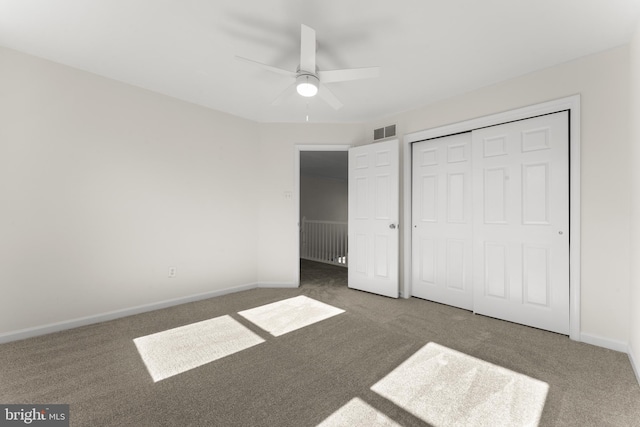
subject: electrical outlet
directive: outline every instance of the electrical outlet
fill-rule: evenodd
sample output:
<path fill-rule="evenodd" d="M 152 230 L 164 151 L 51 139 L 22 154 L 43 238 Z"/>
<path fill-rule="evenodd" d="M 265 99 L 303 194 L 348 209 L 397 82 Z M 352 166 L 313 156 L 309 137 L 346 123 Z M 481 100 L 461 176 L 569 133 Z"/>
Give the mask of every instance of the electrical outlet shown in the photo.
<path fill-rule="evenodd" d="M 177 274 L 177 268 L 175 267 L 169 267 L 168 270 L 168 277 L 171 278 L 175 278 Z"/>

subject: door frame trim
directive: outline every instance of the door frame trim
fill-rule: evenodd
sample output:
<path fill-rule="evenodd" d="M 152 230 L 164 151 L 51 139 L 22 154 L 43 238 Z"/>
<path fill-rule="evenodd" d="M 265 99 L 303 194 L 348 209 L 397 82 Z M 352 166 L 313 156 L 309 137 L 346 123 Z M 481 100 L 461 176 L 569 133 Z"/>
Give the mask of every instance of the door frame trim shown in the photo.
<path fill-rule="evenodd" d="M 580 181 L 580 151 L 581 141 L 580 131 L 581 114 L 580 110 L 581 98 L 579 94 L 571 96 L 507 111 L 471 119 L 456 123 L 411 133 L 405 135 L 403 141 L 404 162 L 403 191 L 403 216 L 404 224 L 411 224 L 412 200 L 412 144 L 424 140 L 465 132 L 484 127 L 502 124 L 513 121 L 527 119 L 537 116 L 569 110 L 569 152 L 570 210 L 569 214 L 570 226 L 570 258 L 569 262 L 570 306 L 570 339 L 580 341 L 580 335 L 581 240 Z M 401 294 L 406 298 L 411 297 L 412 257 L 411 226 L 405 226 L 403 234 L 403 272 L 404 280 L 401 286 Z"/>
<path fill-rule="evenodd" d="M 296 228 L 295 247 L 295 251 L 294 284 L 295 288 L 300 286 L 300 153 L 303 151 L 348 151 L 353 145 L 333 144 L 294 144 L 294 181 L 293 198 Z"/>

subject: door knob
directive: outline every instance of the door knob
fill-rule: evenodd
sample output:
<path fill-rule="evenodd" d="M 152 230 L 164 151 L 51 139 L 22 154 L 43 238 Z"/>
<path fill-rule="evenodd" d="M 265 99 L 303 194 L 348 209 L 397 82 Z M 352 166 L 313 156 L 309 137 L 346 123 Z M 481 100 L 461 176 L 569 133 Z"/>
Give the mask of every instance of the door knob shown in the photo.
<path fill-rule="evenodd" d="M 396 227 L 396 225 L 394 224 L 390 224 L 389 227 L 391 229 L 395 229 Z"/>

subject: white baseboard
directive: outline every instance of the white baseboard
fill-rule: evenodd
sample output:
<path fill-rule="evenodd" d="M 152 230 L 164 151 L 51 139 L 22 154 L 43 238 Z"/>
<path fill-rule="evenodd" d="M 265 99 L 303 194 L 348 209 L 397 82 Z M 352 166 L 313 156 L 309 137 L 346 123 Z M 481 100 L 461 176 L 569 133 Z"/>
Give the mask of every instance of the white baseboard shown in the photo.
<path fill-rule="evenodd" d="M 626 342 L 615 340 L 610 339 L 591 334 L 581 333 L 580 336 L 580 341 L 589 344 L 625 353 L 627 353 L 629 349 L 628 343 Z"/>
<path fill-rule="evenodd" d="M 258 288 L 298 288 L 298 285 L 294 283 L 271 282 L 270 282 L 262 282 L 257 285 Z"/>
<path fill-rule="evenodd" d="M 634 350 L 630 344 L 628 347 L 628 354 L 630 361 L 632 367 L 639 385 L 640 385 L 640 359 L 636 358 L 634 354 Z"/>
<path fill-rule="evenodd" d="M 0 334 L 0 344 L 24 339 L 56 332 L 106 321 L 160 309 L 182 304 L 201 300 L 247 290 L 254 289 L 260 286 L 256 283 L 251 283 L 243 285 L 177 298 L 133 307 L 90 316 L 29 328 Z"/>

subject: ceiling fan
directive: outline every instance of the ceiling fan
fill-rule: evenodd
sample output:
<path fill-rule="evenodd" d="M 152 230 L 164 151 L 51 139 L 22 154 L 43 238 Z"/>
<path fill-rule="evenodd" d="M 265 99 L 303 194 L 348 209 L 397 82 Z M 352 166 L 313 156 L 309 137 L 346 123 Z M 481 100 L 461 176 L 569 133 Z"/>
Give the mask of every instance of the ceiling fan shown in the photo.
<path fill-rule="evenodd" d="M 300 59 L 299 65 L 295 72 L 283 69 L 238 56 L 236 58 L 259 66 L 272 72 L 287 76 L 296 80 L 279 96 L 273 101 L 272 105 L 279 105 L 292 94 L 296 92 L 304 97 L 312 97 L 316 94 L 336 110 L 340 109 L 343 105 L 337 97 L 326 87 L 326 83 L 339 82 L 378 77 L 380 73 L 380 67 L 372 67 L 345 69 L 321 71 L 316 68 L 316 35 L 314 29 L 302 24 L 301 29 L 301 36 Z"/>

